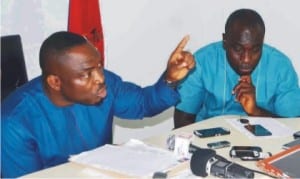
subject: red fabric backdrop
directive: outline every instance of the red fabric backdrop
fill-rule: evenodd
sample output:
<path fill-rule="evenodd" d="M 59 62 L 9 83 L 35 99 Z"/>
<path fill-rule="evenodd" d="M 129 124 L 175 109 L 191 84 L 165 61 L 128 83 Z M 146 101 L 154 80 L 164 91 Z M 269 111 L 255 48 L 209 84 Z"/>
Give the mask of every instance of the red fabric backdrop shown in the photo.
<path fill-rule="evenodd" d="M 68 31 L 80 34 L 86 36 L 87 39 L 92 42 L 99 51 L 101 55 L 102 59 L 102 64 L 104 64 L 104 41 L 102 27 L 100 12 L 100 5 L 98 0 L 69 0 L 69 8 L 68 27 Z"/>

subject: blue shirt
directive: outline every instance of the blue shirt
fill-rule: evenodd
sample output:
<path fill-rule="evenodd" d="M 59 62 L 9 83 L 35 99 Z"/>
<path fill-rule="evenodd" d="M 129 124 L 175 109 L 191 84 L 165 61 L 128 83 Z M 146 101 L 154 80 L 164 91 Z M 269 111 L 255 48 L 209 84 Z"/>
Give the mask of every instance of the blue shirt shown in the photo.
<path fill-rule="evenodd" d="M 41 77 L 36 78 L 24 85 L 4 100 L 1 107 L 2 113 L 1 125 L 2 133 L 1 149 L 2 159 L 1 161 L 2 177 L 16 177 L 62 163 L 67 161 L 70 155 L 75 154 L 101 146 L 112 142 L 112 124 L 114 115 L 121 118 L 134 119 L 141 119 L 144 117 L 149 117 L 161 112 L 177 102 L 179 98 L 177 91 L 167 86 L 161 77 L 155 85 L 142 88 L 132 83 L 122 81 L 120 77 L 113 73 L 105 70 L 104 73 L 106 81 L 107 91 L 107 95 L 103 102 L 96 105 L 90 105 L 74 104 L 70 106 L 64 107 L 55 106 L 46 95 L 43 89 Z"/>
<path fill-rule="evenodd" d="M 239 102 L 235 102 L 235 95 L 232 95 L 232 90 L 237 84 L 240 77 L 231 67 L 228 63 L 225 50 L 223 49 L 222 42 L 215 42 L 204 47 L 195 52 L 194 56 L 196 63 L 196 67 L 179 86 L 178 90 L 181 96 L 181 100 L 176 107 L 178 109 L 191 114 L 196 114 L 196 121 L 220 115 L 225 115 L 229 114 L 238 115 L 246 115 L 246 114 Z M 256 101 L 258 106 L 282 117 L 287 117 L 300 116 L 300 90 L 298 84 L 298 77 L 288 57 L 273 47 L 263 44 L 262 55 L 257 66 L 251 75 L 252 82 L 256 90 Z"/>

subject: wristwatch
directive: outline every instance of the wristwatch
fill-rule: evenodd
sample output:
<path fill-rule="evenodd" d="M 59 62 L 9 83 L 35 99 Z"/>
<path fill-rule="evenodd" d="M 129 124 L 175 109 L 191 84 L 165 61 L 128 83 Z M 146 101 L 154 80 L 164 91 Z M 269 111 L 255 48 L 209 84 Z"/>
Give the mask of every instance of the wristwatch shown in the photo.
<path fill-rule="evenodd" d="M 164 81 L 167 85 L 168 86 L 174 89 L 176 88 L 179 83 L 179 81 L 172 81 L 174 82 L 164 79 Z"/>

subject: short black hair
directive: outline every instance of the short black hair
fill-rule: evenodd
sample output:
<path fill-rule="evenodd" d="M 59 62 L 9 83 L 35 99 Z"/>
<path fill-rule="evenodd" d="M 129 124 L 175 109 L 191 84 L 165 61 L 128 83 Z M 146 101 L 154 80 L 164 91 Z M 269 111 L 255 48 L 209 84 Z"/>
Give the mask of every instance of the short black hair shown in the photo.
<path fill-rule="evenodd" d="M 230 29 L 235 22 L 239 22 L 244 24 L 250 27 L 255 27 L 259 26 L 262 30 L 263 34 L 265 33 L 265 25 L 263 20 L 261 16 L 255 10 L 249 9 L 239 9 L 231 13 L 226 22 L 225 27 L 225 33 L 229 32 Z"/>
<path fill-rule="evenodd" d="M 81 35 L 72 32 L 64 31 L 60 31 L 52 34 L 43 42 L 40 49 L 39 58 L 40 67 L 43 73 L 46 71 L 46 65 L 51 58 L 63 53 L 67 50 L 75 46 L 81 45 L 87 43 L 88 41 Z"/>

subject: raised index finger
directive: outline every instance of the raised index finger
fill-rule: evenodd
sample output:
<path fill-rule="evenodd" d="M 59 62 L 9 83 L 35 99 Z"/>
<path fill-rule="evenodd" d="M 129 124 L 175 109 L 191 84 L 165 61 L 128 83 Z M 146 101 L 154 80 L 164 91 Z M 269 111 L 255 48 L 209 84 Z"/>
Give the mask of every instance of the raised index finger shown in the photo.
<path fill-rule="evenodd" d="M 186 35 L 180 42 L 177 46 L 175 50 L 174 49 L 175 54 L 176 52 L 180 52 L 183 51 L 184 48 L 189 40 L 190 36 L 189 38 L 189 35 Z"/>

